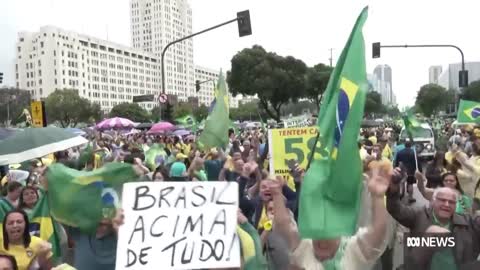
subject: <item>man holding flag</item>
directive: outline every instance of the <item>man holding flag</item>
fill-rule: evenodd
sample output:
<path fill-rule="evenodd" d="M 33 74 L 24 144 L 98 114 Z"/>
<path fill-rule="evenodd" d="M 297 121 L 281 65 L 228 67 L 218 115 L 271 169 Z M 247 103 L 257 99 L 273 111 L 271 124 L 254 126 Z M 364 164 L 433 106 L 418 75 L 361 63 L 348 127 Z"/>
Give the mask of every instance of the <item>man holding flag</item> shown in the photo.
<path fill-rule="evenodd" d="M 386 248 L 387 214 L 384 203 L 384 196 L 389 184 L 391 172 L 374 170 L 368 180 L 368 188 L 372 202 L 372 223 L 367 229 L 362 228 L 352 237 L 348 237 L 355 233 L 360 206 L 362 186 L 362 164 L 358 151 L 351 151 L 357 147 L 357 139 L 363 114 L 367 85 L 362 28 L 367 18 L 368 8 L 366 7 L 360 14 L 344 49 L 330 78 L 318 119 L 318 141 L 315 146 L 323 155 L 318 154 L 314 157 L 304 178 L 302 188 L 300 192 L 299 231 L 291 220 L 281 195 L 280 183 L 272 183 L 270 188 L 273 196 L 275 217 L 274 222 L 288 242 L 296 266 L 310 270 L 325 269 L 366 270 L 370 269 Z"/>

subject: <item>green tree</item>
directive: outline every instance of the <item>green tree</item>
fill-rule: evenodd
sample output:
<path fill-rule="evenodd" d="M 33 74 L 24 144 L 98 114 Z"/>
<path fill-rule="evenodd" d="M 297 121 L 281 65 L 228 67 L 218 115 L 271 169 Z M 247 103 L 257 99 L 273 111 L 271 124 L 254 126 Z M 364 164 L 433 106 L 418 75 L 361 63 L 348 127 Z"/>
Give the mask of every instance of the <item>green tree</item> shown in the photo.
<path fill-rule="evenodd" d="M 421 87 L 417 95 L 416 104 L 421 111 L 426 117 L 430 117 L 432 115 L 445 108 L 447 101 L 448 96 L 447 95 L 447 90 L 443 87 L 439 85 L 435 84 L 428 84 Z"/>
<path fill-rule="evenodd" d="M 227 82 L 230 90 L 233 96 L 240 94 L 258 97 L 259 103 L 268 115 L 277 121 L 280 121 L 281 111 L 282 106 L 290 101 L 295 102 L 299 99 L 305 96 L 305 76 L 307 69 L 305 63 L 291 56 L 283 57 L 271 52 L 268 52 L 260 46 L 256 45 L 251 48 L 247 48 L 236 54 L 231 61 L 232 66 L 231 71 L 227 73 Z"/>
<path fill-rule="evenodd" d="M 207 118 L 208 114 L 208 110 L 209 108 L 203 104 L 193 110 L 193 114 L 196 120 L 199 121 L 200 121 Z"/>
<path fill-rule="evenodd" d="M 150 116 L 148 112 L 139 105 L 136 103 L 122 103 L 117 105 L 112 108 L 110 113 L 110 117 L 119 117 L 126 118 L 134 122 L 139 122 L 141 123 L 146 122 L 150 122 Z"/>
<path fill-rule="evenodd" d="M 31 99 L 29 90 L 23 90 L 12 88 L 0 89 L 0 123 L 6 123 L 8 116 L 11 123 L 11 124 L 15 124 L 26 121 L 26 118 L 22 114 L 23 110 L 27 108 L 30 112 L 30 105 Z"/>
<path fill-rule="evenodd" d="M 161 120 L 160 115 L 162 110 L 161 109 L 158 105 L 157 107 L 155 107 L 151 110 L 150 117 L 151 121 L 155 123 L 159 122 Z"/>
<path fill-rule="evenodd" d="M 381 113 L 385 111 L 381 100 L 381 96 L 378 92 L 372 91 L 367 93 L 367 95 L 365 103 L 364 113 L 368 115 L 374 114 L 377 113 Z"/>
<path fill-rule="evenodd" d="M 174 111 L 174 107 L 170 102 L 166 102 L 168 103 L 162 104 L 162 118 L 161 120 L 172 122 L 174 120 L 173 115 Z"/>
<path fill-rule="evenodd" d="M 188 115 L 192 114 L 192 107 L 188 103 L 182 102 L 178 102 L 174 107 L 173 114 L 173 118 L 175 119 L 183 117 L 186 115 Z"/>
<path fill-rule="evenodd" d="M 389 106 L 385 108 L 386 110 L 386 114 L 391 117 L 393 118 L 398 117 L 401 115 L 400 110 L 399 111 L 398 106 Z"/>
<path fill-rule="evenodd" d="M 296 103 L 292 103 L 292 102 L 286 105 L 282 108 L 282 114 L 283 116 L 287 116 L 291 114 L 294 116 L 302 115 L 305 112 L 309 112 L 313 114 L 317 114 L 319 109 L 319 105 L 318 105 L 312 101 L 308 100 L 304 100 Z"/>
<path fill-rule="evenodd" d="M 62 127 L 75 127 L 77 124 L 82 122 L 87 123 L 92 123 L 100 119 L 101 115 L 100 106 L 97 104 L 93 105 L 88 99 L 80 97 L 77 90 L 71 89 L 65 89 L 61 90 L 57 89 L 46 98 L 45 105 L 47 120 L 50 123 L 56 121 L 58 121 Z"/>
<path fill-rule="evenodd" d="M 462 91 L 462 99 L 469 100 L 473 101 L 480 102 L 480 80 L 478 80 L 470 83 L 468 87 L 464 88 Z"/>
<path fill-rule="evenodd" d="M 233 120 L 248 121 L 246 120 L 258 121 L 260 120 L 259 113 L 258 102 L 253 101 L 255 102 L 241 103 L 239 104 L 238 108 L 231 108 L 230 111 L 230 118 Z"/>
<path fill-rule="evenodd" d="M 320 63 L 308 69 L 306 73 L 306 84 L 305 93 L 307 98 L 308 98 L 317 105 L 317 110 L 319 110 L 321 97 L 326 89 L 333 68 L 324 64 Z"/>

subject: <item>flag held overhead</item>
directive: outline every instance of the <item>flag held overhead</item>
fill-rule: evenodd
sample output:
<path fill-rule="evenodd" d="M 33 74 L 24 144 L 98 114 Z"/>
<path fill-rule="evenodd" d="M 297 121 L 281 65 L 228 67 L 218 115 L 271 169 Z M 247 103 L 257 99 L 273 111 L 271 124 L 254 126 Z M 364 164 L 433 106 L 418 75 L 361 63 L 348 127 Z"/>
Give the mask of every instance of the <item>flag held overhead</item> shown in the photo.
<path fill-rule="evenodd" d="M 299 222 L 299 230 L 302 238 L 318 239 L 339 237 L 345 235 L 351 235 L 355 232 L 360 204 L 362 183 L 362 167 L 359 152 L 352 149 L 358 149 L 357 142 L 358 134 L 361 124 L 368 85 L 366 75 L 364 40 L 362 30 L 368 15 L 368 7 L 365 7 L 358 17 L 348 40 L 331 75 L 320 110 L 317 124 L 319 132 L 316 148 L 320 148 L 329 155 L 322 157 L 315 155 L 305 176 L 300 197 Z"/>

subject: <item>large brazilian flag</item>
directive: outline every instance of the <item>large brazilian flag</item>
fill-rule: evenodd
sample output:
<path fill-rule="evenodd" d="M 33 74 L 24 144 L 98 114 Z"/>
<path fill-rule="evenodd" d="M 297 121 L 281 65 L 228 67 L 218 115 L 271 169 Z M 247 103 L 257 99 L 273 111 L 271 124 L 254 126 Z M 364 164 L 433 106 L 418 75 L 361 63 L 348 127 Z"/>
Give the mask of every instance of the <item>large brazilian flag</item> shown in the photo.
<path fill-rule="evenodd" d="M 358 149 L 357 140 L 364 112 L 364 107 L 368 86 L 366 72 L 364 42 L 362 30 L 368 14 L 368 7 L 365 7 L 358 17 L 348 40 L 331 75 L 320 111 L 317 124 L 319 132 L 312 162 L 305 176 L 300 197 L 299 220 L 299 230 L 302 238 L 321 239 L 335 238 L 345 235 L 351 235 L 355 232 L 360 204 L 362 183 L 362 165 Z"/>

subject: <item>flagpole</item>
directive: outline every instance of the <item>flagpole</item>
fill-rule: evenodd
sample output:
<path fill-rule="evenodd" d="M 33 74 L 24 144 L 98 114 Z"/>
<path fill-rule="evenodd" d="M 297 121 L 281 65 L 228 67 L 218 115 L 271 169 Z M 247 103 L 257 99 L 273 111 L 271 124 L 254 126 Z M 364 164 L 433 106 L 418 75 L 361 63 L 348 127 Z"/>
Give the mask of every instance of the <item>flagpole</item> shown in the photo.
<path fill-rule="evenodd" d="M 315 139 L 315 143 L 313 145 L 313 149 L 309 149 L 311 150 L 310 152 L 311 154 L 308 160 L 307 166 L 305 171 L 309 171 L 308 170 L 311 164 L 315 151 L 316 146 L 318 142 L 320 133 L 320 130 L 317 130 L 317 134 Z M 321 104 L 324 94 L 322 94 L 319 101 L 320 106 L 321 106 Z M 320 107 L 317 114 L 317 124 L 319 119 L 318 118 L 320 110 Z"/>

